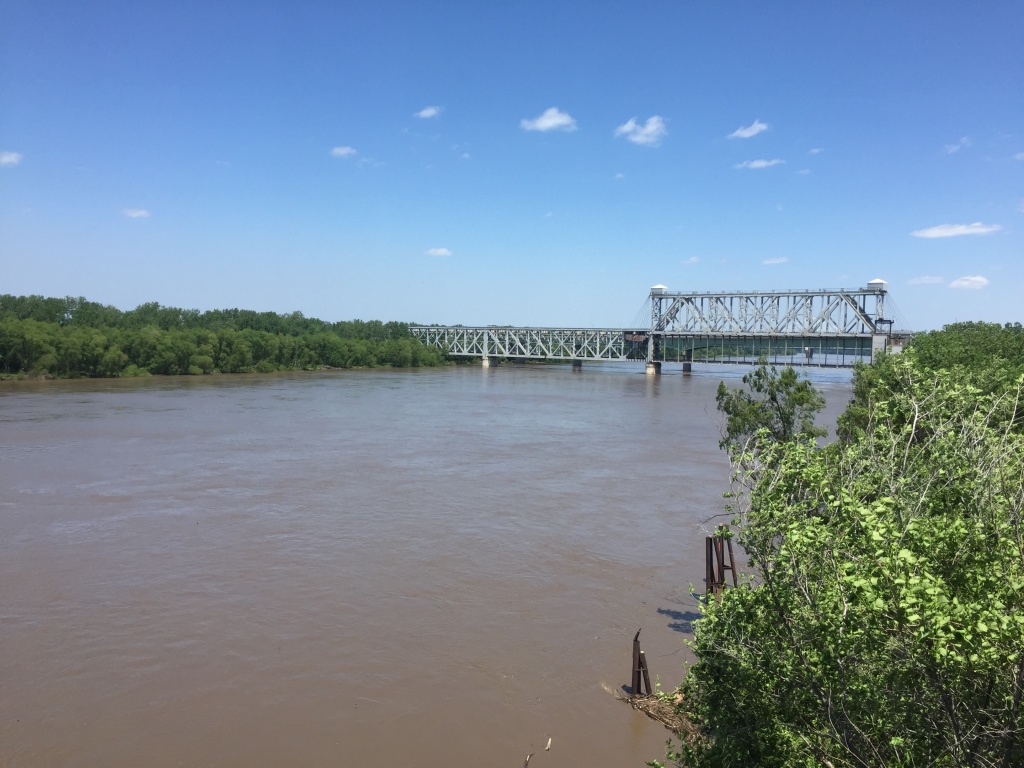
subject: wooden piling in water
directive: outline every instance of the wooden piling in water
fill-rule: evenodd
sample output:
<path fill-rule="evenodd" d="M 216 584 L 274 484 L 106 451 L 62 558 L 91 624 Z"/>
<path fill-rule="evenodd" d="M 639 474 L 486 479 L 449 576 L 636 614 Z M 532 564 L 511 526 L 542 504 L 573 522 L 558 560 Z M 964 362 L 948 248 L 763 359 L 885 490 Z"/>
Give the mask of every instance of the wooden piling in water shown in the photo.
<path fill-rule="evenodd" d="M 640 629 L 638 629 L 633 641 L 633 658 L 631 687 L 633 695 L 640 695 L 641 689 L 641 663 L 642 653 L 640 649 L 639 639 Z"/>
<path fill-rule="evenodd" d="M 716 597 L 725 589 L 726 583 L 725 571 L 730 571 L 732 583 L 735 588 L 738 584 L 738 578 L 731 538 L 728 527 L 721 524 L 714 535 L 706 537 L 706 596 L 712 596 Z"/>
<path fill-rule="evenodd" d="M 650 677 L 645 654 L 641 649 L 639 656 L 640 665 L 646 692 L 648 696 L 652 695 L 653 691 L 650 680 Z"/>

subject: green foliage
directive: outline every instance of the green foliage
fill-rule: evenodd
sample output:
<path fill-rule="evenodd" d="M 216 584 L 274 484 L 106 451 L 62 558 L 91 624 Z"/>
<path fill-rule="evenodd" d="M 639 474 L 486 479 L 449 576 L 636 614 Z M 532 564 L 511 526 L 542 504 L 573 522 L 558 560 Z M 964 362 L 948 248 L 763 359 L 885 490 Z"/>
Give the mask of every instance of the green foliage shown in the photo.
<path fill-rule="evenodd" d="M 948 370 L 964 383 L 969 383 L 981 393 L 990 394 L 1006 391 L 1024 372 L 1024 327 L 1019 323 L 1003 325 L 979 322 L 964 322 L 946 325 L 943 330 L 916 334 L 904 355 L 911 355 L 922 374 Z M 851 404 L 839 420 L 837 434 L 842 441 L 859 440 L 866 428 L 870 399 L 875 398 L 884 400 L 901 391 L 906 384 L 898 372 L 901 368 L 895 363 L 901 355 L 881 355 L 873 365 L 857 364 L 853 380 L 854 394 Z M 1024 421 L 1016 419 L 1014 429 L 1024 428 Z"/>
<path fill-rule="evenodd" d="M 706 729 L 709 739 L 685 744 L 669 758 L 690 766 L 1018 766 L 1024 763 L 1024 436 L 1009 428 L 1018 421 L 1024 377 L 996 392 L 985 392 L 953 371 L 926 369 L 913 353 L 888 359 L 865 404 L 866 420 L 857 437 L 818 449 L 810 438 L 761 444 L 758 461 L 737 477 L 746 490 L 739 537 L 755 575 L 707 606 L 692 641 L 697 659 L 680 688 L 688 716 Z"/>
<path fill-rule="evenodd" d="M 748 448 L 755 451 L 766 442 L 786 442 L 802 437 L 817 437 L 826 435 L 826 430 L 814 426 L 814 418 L 825 405 L 824 396 L 808 381 L 799 379 L 795 370 L 790 365 L 780 371 L 774 366 L 770 366 L 762 359 L 758 367 L 744 376 L 742 380 L 747 389 L 740 388 L 728 389 L 724 382 L 720 382 L 716 396 L 717 407 L 727 416 L 726 430 L 719 447 L 728 448 L 732 454 Z"/>
<path fill-rule="evenodd" d="M 59 298 L 0 296 L 0 373 L 60 377 L 84 376 L 107 377 L 147 374 L 184 375 L 306 369 L 320 367 L 411 367 L 439 365 L 444 361 L 444 355 L 411 337 L 407 323 L 353 320 L 332 324 L 296 313 L 282 315 L 235 309 L 210 311 L 186 310 L 149 303 L 127 312 L 74 297 Z"/>

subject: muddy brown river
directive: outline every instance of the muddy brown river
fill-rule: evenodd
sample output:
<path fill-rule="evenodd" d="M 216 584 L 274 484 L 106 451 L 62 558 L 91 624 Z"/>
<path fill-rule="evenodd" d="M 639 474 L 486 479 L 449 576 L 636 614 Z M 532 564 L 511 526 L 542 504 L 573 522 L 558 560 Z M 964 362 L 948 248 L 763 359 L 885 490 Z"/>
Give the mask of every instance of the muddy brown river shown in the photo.
<path fill-rule="evenodd" d="M 647 379 L 639 366 L 531 367 L 511 366 L 410 371 L 355 371 L 287 375 L 24 383 L 0 382 L 0 766 L 519 766 L 532 751 L 530 766 L 638 766 L 663 755 L 668 731 L 614 699 L 610 692 L 629 684 L 632 637 L 638 627 L 653 675 L 667 688 L 677 684 L 688 655 L 684 643 L 697 607 L 687 585 L 703 590 L 704 520 L 722 511 L 729 468 L 720 450 L 713 391 L 723 377 L 735 382 L 745 369 L 725 366 Z M 832 420 L 850 394 L 847 372 L 817 373 Z"/>

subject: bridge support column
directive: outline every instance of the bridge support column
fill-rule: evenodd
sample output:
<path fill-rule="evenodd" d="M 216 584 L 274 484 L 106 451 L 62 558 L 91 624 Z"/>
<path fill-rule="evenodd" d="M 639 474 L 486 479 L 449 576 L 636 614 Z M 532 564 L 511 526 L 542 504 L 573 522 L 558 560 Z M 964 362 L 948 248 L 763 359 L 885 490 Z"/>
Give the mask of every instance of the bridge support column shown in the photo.
<path fill-rule="evenodd" d="M 489 367 L 498 365 L 498 358 L 484 355 L 482 358 L 482 366 L 486 368 Z"/>
<path fill-rule="evenodd" d="M 875 362 L 879 353 L 885 351 L 888 339 L 887 335 L 874 334 L 871 340 L 872 344 L 871 349 L 871 363 Z"/>
<path fill-rule="evenodd" d="M 582 360 L 572 360 L 572 371 L 582 371 Z"/>
<path fill-rule="evenodd" d="M 662 363 L 659 361 L 654 361 L 652 362 L 647 362 L 645 371 L 646 375 L 651 376 L 660 375 L 661 371 Z"/>
<path fill-rule="evenodd" d="M 692 362 L 693 350 L 687 350 L 685 357 L 682 363 L 682 373 L 691 373 L 692 369 Z"/>

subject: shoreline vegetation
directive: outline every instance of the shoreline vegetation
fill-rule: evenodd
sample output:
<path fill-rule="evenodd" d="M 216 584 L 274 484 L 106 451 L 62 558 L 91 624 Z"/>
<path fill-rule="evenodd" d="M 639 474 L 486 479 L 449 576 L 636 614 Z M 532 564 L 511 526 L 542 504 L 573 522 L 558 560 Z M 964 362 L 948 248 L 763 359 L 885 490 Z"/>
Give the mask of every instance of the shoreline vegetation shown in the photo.
<path fill-rule="evenodd" d="M 290 314 L 234 309 L 204 311 L 180 309 L 149 302 L 127 312 L 81 298 L 0 295 L 0 379 L 105 378 L 157 375 L 195 375 L 310 370 L 325 368 L 429 367 L 449 364 L 443 352 L 424 345 L 409 332 L 410 323 L 353 320 L 330 323 L 295 312 Z"/>
<path fill-rule="evenodd" d="M 937 768 L 1007 768 L 1024 765 L 1024 329 L 1021 324 L 959 323 L 916 336 L 906 351 L 855 367 L 852 400 L 838 421 L 837 439 L 822 446 L 814 419 L 825 401 L 792 370 L 762 364 L 743 377 L 743 388 L 720 386 L 716 400 L 727 421 L 721 446 L 730 453 L 734 487 L 725 494 L 733 535 L 748 559 L 739 583 L 715 597 L 695 594 L 702 614 L 688 643 L 696 658 L 677 689 L 650 702 L 627 700 L 677 733 L 665 764 L 704 768 L 739 765 L 773 768 L 805 767 L 930 766 Z"/>

